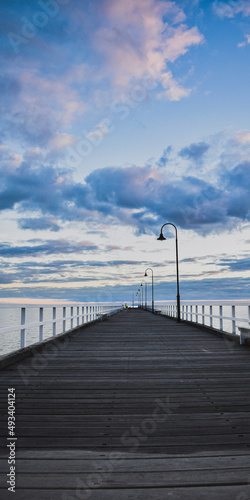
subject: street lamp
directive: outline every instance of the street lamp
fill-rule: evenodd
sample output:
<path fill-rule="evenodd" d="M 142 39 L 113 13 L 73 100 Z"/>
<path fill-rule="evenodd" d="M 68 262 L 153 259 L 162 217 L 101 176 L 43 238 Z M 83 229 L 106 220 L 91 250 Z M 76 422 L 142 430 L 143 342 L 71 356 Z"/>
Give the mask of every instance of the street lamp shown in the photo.
<path fill-rule="evenodd" d="M 134 309 L 134 294 L 132 294 L 132 306 Z"/>
<path fill-rule="evenodd" d="M 176 265 L 177 285 L 177 320 L 178 324 L 181 320 L 180 319 L 180 303 L 179 284 L 179 274 L 178 255 L 178 244 L 177 233 L 177 229 L 175 225 L 171 223 L 165 223 L 161 228 L 161 232 L 159 238 L 156 239 L 162 241 L 167 239 L 163 236 L 162 230 L 166 225 L 170 225 L 174 227 L 175 228 L 176 246 Z"/>
<path fill-rule="evenodd" d="M 139 301 L 140 303 L 140 308 L 141 306 L 141 290 L 139 286 L 137 293 L 138 295 L 138 308 L 139 306 Z"/>
<path fill-rule="evenodd" d="M 142 282 L 140 286 L 141 289 L 140 289 L 142 301 L 141 299 L 141 306 L 143 310 L 143 286 Z"/>
<path fill-rule="evenodd" d="M 147 268 L 145 271 L 145 272 L 144 276 L 148 276 L 147 271 L 150 270 L 151 270 L 152 274 L 152 312 L 154 312 L 154 291 L 153 276 L 153 270 L 151 268 Z"/>
<path fill-rule="evenodd" d="M 147 308 L 147 284 L 145 280 L 143 280 L 141 284 L 142 289 L 143 291 L 143 283 L 145 283 L 145 311 Z"/>

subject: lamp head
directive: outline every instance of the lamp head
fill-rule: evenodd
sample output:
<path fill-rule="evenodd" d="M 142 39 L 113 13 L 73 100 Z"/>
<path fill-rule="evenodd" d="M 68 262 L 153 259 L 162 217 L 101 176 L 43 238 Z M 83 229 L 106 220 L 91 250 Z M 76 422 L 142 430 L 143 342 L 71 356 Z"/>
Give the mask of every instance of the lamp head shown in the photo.
<path fill-rule="evenodd" d="M 160 234 L 160 236 L 156 239 L 162 241 L 167 239 L 163 236 L 162 230 Z"/>
<path fill-rule="evenodd" d="M 147 272 L 145 272 L 144 276 L 148 276 Z"/>

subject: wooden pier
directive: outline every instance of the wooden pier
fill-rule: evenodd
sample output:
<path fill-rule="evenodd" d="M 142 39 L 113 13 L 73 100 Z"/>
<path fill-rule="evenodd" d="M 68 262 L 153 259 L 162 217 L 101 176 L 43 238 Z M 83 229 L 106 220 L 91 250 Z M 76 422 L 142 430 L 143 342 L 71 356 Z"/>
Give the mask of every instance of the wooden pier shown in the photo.
<path fill-rule="evenodd" d="M 141 310 L 127 309 L 106 320 L 80 329 L 62 343 L 47 346 L 40 352 L 1 371 L 1 453 L 0 457 L 1 471 L 0 499 L 35 500 L 170 500 L 248 500 L 250 496 L 250 348 L 214 335 L 201 329 Z M 8 458 L 9 454 L 7 424 L 7 406 L 8 388 L 14 388 L 16 396 L 15 462 L 16 490 L 15 495 L 7 489 Z"/>

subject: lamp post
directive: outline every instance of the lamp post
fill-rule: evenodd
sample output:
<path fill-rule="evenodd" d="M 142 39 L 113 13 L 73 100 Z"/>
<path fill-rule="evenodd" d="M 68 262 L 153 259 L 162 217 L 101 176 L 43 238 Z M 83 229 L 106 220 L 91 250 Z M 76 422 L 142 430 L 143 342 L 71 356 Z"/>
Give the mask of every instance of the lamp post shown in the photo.
<path fill-rule="evenodd" d="M 152 274 L 152 312 L 154 312 L 154 290 L 153 275 L 153 270 L 151 268 L 147 268 L 145 271 L 145 272 L 144 276 L 148 276 L 147 271 L 150 270 L 151 270 Z"/>
<path fill-rule="evenodd" d="M 132 306 L 134 309 L 134 294 L 132 294 Z"/>
<path fill-rule="evenodd" d="M 141 306 L 143 310 L 143 284 L 142 284 L 140 285 L 141 289 L 140 292 L 141 290 Z"/>
<path fill-rule="evenodd" d="M 178 247 L 177 230 L 176 226 L 172 223 L 165 223 L 161 228 L 161 232 L 159 238 L 156 238 L 161 241 L 166 240 L 166 239 L 163 235 L 162 231 L 163 229 L 166 225 L 170 225 L 174 227 L 175 228 L 176 246 L 176 265 L 177 285 L 177 320 L 178 324 L 181 320 L 180 319 L 180 303 L 179 284 L 179 274 L 178 255 Z"/>
<path fill-rule="evenodd" d="M 137 294 L 138 292 L 138 308 L 139 306 L 139 301 L 140 303 L 140 308 L 141 306 L 141 291 L 139 286 L 138 290 Z"/>
<path fill-rule="evenodd" d="M 147 284 L 145 280 L 143 280 L 141 284 L 142 289 L 143 291 L 143 283 L 145 283 L 145 311 L 147 308 Z"/>

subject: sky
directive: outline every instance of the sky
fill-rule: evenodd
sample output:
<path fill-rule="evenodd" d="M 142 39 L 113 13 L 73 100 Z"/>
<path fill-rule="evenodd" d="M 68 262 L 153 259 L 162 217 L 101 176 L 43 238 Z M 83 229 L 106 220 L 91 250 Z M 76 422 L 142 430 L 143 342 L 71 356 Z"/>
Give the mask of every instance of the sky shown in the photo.
<path fill-rule="evenodd" d="M 161 226 L 167 222 L 175 224 L 178 232 L 180 287 L 181 300 L 205 300 L 248 299 L 250 286 L 249 257 L 250 241 L 250 124 L 249 115 L 250 93 L 250 2 L 246 0 L 223 1 L 191 0 L 166 1 L 162 0 L 11 0 L 1 3 L 1 62 L 0 167 L 1 171 L 0 200 L 1 219 L 0 262 L 0 300 L 23 301 L 130 302 L 144 278 L 145 268 L 153 268 L 155 283 L 155 300 L 175 300 L 176 291 L 175 232 L 171 225 L 164 228 L 165 241 L 157 241 Z"/>

